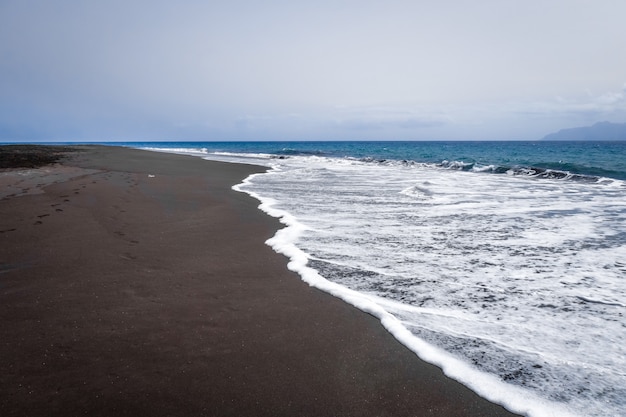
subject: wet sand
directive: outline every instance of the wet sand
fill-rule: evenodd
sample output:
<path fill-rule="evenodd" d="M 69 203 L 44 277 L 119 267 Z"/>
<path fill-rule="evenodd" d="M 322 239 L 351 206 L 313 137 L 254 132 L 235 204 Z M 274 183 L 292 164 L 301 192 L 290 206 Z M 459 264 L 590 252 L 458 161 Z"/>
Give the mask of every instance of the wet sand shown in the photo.
<path fill-rule="evenodd" d="M 513 416 L 503 408 L 486 401 L 421 360 L 387 333 L 376 319 L 303 283 L 297 275 L 286 269 L 287 260 L 263 243 L 282 225 L 257 209 L 258 201 L 229 188 L 262 167 L 203 161 L 199 158 L 112 147 L 80 146 L 57 161 L 44 161 L 28 168 L 0 169 L 0 416 L 447 416 Z"/>

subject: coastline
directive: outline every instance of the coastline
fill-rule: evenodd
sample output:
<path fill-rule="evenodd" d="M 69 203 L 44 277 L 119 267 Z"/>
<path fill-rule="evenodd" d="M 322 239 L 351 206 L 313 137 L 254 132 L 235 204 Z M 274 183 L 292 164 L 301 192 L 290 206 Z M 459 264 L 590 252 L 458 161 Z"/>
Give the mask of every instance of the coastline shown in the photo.
<path fill-rule="evenodd" d="M 440 369 L 424 362 L 394 339 L 376 319 L 308 285 L 286 268 L 287 260 L 264 244 L 283 225 L 257 209 L 258 201 L 230 189 L 250 174 L 264 171 L 263 167 L 206 161 L 200 158 L 114 147 L 72 146 L 77 148 L 58 164 L 35 169 L 26 192 L 0 197 L 0 318 L 3 322 L 0 349 L 0 415 L 25 415 L 331 415 L 513 416 L 503 408 L 484 400 L 464 386 L 444 376 Z"/>

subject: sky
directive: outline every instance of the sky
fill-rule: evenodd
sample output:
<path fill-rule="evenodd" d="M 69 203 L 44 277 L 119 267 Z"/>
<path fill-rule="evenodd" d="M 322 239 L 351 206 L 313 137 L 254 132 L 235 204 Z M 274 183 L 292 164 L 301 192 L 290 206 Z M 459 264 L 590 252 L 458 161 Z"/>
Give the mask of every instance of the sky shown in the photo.
<path fill-rule="evenodd" d="M 332 0 L 301 1 L 203 0 L 0 0 L 0 141 L 315 140 L 533 140 L 563 128 L 586 126 L 599 121 L 626 122 L 626 0 Z"/>

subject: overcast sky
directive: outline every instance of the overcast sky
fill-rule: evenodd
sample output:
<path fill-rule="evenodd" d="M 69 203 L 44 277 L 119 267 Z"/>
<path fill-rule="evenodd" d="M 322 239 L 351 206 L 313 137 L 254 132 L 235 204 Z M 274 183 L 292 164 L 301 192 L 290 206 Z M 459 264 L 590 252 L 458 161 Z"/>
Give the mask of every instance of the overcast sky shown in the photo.
<path fill-rule="evenodd" d="M 598 121 L 626 122 L 626 1 L 622 0 L 332 0 L 302 1 L 202 0 L 0 0 L 0 141 L 29 140 L 347 140 L 537 139 L 558 129 L 592 124 Z"/>

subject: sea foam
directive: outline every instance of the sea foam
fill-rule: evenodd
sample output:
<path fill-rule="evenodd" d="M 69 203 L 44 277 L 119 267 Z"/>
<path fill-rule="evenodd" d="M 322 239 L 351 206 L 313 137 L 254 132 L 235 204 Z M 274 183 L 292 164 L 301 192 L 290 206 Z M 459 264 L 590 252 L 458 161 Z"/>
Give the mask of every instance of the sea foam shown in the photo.
<path fill-rule="evenodd" d="M 406 308 L 406 305 L 352 290 L 342 285 L 330 281 L 321 276 L 317 270 L 308 266 L 310 256 L 296 246 L 297 241 L 308 227 L 299 222 L 296 217 L 286 211 L 277 208 L 277 202 L 274 198 L 264 197 L 248 188 L 254 178 L 263 175 L 270 175 L 281 170 L 276 166 L 273 171 L 266 173 L 254 174 L 247 178 L 240 184 L 233 186 L 234 190 L 248 194 L 261 202 L 259 208 L 271 216 L 279 219 L 286 227 L 280 230 L 271 238 L 265 242 L 277 252 L 284 255 L 289 259 L 288 268 L 299 274 L 304 282 L 342 300 L 379 319 L 382 325 L 401 343 L 423 360 L 441 368 L 445 375 L 456 380 L 469 387 L 479 395 L 516 413 L 533 417 L 573 417 L 577 415 L 566 407 L 539 397 L 530 391 L 504 383 L 492 375 L 481 371 L 441 349 L 413 335 L 398 318 L 387 311 L 382 305 L 396 305 L 401 308 Z"/>

